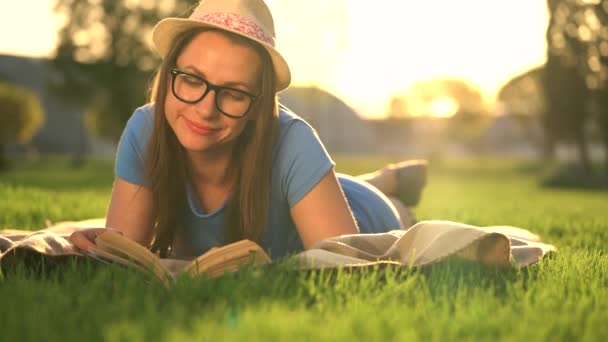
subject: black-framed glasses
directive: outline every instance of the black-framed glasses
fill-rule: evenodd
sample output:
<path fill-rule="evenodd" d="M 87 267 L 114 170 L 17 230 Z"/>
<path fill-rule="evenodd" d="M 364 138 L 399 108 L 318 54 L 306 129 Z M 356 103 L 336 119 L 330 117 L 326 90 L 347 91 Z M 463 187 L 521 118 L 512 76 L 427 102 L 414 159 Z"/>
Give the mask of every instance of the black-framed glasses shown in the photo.
<path fill-rule="evenodd" d="M 174 96 L 178 99 L 189 104 L 194 104 L 205 98 L 210 91 L 215 91 L 215 104 L 217 109 L 223 114 L 229 117 L 238 119 L 244 117 L 249 111 L 252 105 L 259 96 L 247 92 L 239 89 L 214 85 L 202 77 L 174 68 L 171 70 L 172 80 L 172 91 Z"/>

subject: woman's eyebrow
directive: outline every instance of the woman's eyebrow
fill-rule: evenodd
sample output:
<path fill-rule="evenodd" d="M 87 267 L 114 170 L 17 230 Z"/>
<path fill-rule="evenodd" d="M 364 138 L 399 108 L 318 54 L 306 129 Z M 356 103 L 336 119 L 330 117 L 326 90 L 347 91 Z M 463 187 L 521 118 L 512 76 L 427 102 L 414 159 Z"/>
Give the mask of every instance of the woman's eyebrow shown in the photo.
<path fill-rule="evenodd" d="M 236 82 L 232 81 L 234 82 L 227 82 L 222 84 L 222 86 L 231 87 L 241 87 L 246 89 L 244 90 L 250 91 L 251 89 L 251 87 L 247 84 L 243 82 Z"/>
<path fill-rule="evenodd" d="M 206 79 L 205 73 L 193 65 L 186 65 L 186 66 L 182 68 L 175 66 L 179 69 L 192 73 L 196 74 L 196 75 Z"/>
<path fill-rule="evenodd" d="M 221 86 L 234 88 L 233 87 L 239 87 L 245 88 L 246 91 L 251 91 L 252 87 L 246 83 L 241 81 L 229 81 L 217 85 Z M 205 79 L 206 80 L 208 80 L 204 72 L 195 66 L 190 64 L 189 64 L 182 68 L 175 66 L 179 69 L 193 73 Z"/>

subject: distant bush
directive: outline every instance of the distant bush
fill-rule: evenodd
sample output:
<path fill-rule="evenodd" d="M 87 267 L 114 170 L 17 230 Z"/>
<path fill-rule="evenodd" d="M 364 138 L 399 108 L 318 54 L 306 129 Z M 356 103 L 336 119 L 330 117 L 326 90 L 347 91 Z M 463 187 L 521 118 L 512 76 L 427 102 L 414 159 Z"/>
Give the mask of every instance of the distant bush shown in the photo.
<path fill-rule="evenodd" d="M 0 143 L 28 143 L 36 132 L 37 133 L 44 123 L 45 115 L 41 104 L 36 94 L 26 89 L 16 86 L 4 83 L 0 83 Z"/>
<path fill-rule="evenodd" d="M 10 143 L 20 143 L 24 144 L 30 142 L 33 136 L 37 133 L 44 123 L 45 118 L 45 114 L 39 99 L 37 95 L 31 91 L 14 85 L 0 82 L 0 170 L 7 167 L 3 152 L 3 145 Z"/>

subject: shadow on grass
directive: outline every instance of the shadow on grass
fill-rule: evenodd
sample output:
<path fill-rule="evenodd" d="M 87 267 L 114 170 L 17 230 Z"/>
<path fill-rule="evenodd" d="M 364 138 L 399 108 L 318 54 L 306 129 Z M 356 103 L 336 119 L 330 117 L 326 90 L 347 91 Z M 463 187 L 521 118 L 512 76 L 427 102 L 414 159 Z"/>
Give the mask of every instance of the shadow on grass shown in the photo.
<path fill-rule="evenodd" d="M 502 160 L 486 158 L 470 158 L 460 160 L 434 161 L 429 164 L 429 169 L 432 174 L 440 175 L 456 179 L 462 178 L 467 179 L 477 179 L 488 180 L 518 178 L 523 177 L 533 179 L 539 186 L 547 188 L 580 190 L 589 191 L 608 191 L 608 173 L 603 164 L 595 163 L 591 174 L 585 173 L 577 164 L 567 163 L 515 160 Z"/>
<path fill-rule="evenodd" d="M 436 160 L 429 162 L 429 170 L 432 176 L 434 174 L 445 176 L 452 178 L 479 179 L 514 178 L 519 178 L 522 176 L 533 176 L 539 173 L 543 168 L 542 164 L 537 162 L 517 160 L 484 158 L 462 158 L 464 159 L 444 160 Z"/>
<path fill-rule="evenodd" d="M 584 171 L 579 165 L 573 164 L 567 164 L 554 167 L 545 172 L 541 179 L 541 185 L 548 188 L 569 189 L 573 189 L 591 191 L 604 191 L 608 190 L 608 172 L 599 167 L 595 167 L 593 171 L 590 174 Z"/>

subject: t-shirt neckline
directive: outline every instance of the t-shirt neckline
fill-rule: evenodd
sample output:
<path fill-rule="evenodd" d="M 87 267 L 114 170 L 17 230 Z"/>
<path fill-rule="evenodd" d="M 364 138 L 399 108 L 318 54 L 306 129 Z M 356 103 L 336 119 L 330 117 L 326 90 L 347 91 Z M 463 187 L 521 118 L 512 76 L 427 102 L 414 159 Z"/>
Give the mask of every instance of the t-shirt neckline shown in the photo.
<path fill-rule="evenodd" d="M 226 206 L 228 201 L 226 200 L 223 204 L 213 211 L 209 213 L 204 213 L 201 206 L 197 196 L 193 189 L 192 183 L 188 182 L 187 185 L 187 193 L 188 203 L 191 210 L 194 215 L 200 218 L 211 218 L 221 213 Z"/>

